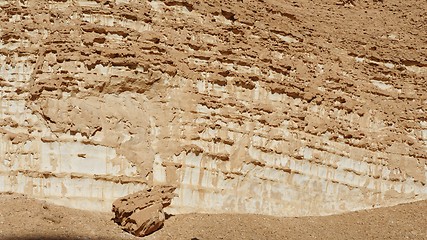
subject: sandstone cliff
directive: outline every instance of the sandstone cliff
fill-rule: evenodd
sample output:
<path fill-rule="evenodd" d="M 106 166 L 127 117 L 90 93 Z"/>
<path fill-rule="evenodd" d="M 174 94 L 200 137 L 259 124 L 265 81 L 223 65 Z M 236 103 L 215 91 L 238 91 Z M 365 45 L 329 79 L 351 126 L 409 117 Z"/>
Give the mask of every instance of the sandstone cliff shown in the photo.
<path fill-rule="evenodd" d="M 403 1 L 389 0 L 382 3 L 362 2 L 351 8 L 327 0 L 311 1 L 184 1 L 82 0 L 2 1 L 0 8 L 0 191 L 20 192 L 76 208 L 108 211 L 114 199 L 143 189 L 154 184 L 178 184 L 177 195 L 168 210 L 172 213 L 194 212 L 221 212 L 258 213 L 282 216 L 322 215 L 427 198 L 427 24 L 427 5 L 414 0 Z"/>

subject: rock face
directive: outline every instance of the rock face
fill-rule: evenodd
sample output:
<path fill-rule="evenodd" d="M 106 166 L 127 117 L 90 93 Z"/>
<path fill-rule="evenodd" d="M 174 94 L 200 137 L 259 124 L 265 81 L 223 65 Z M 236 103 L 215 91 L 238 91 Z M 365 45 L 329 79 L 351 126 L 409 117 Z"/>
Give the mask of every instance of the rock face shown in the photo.
<path fill-rule="evenodd" d="M 149 1 L 115 0 L 8 1 L 0 0 L 0 190 L 24 193 L 76 208 L 109 211 L 113 200 L 157 184 L 176 184 L 178 196 L 167 210 L 171 213 L 199 212 L 254 213 L 285 216 L 323 215 L 417 200 L 427 198 L 427 78 L 426 19 L 427 5 L 415 0 L 388 0 L 383 2 L 359 1 L 352 7 L 340 6 L 329 0 L 288 2 L 268 0 L 262 1 Z"/>
<path fill-rule="evenodd" d="M 156 186 L 121 198 L 113 202 L 113 208 L 112 210 L 115 214 L 114 221 L 118 224 L 123 227 L 123 229 L 137 236 L 145 236 L 161 228 L 163 225 L 165 218 L 164 208 L 170 205 L 173 197 L 175 197 L 174 191 L 176 187 L 164 186 Z"/>

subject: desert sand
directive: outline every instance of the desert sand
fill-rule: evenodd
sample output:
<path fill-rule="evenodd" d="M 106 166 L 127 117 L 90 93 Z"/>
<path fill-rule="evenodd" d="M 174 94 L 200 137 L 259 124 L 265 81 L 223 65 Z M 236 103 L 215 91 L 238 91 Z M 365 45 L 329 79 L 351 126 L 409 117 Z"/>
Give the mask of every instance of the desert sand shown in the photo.
<path fill-rule="evenodd" d="M 390 207 L 360 211 L 338 215 L 315 217 L 280 218 L 258 215 L 236 214 L 189 214 L 170 216 L 161 230 L 143 238 L 137 238 L 123 231 L 111 220 L 113 213 L 97 213 L 88 211 L 72 209 L 29 198 L 22 195 L 5 193 L 0 195 L 0 239 L 20 239 L 24 240 L 49 239 L 106 239 L 145 239 L 150 240 L 175 239 L 179 240 L 232 239 L 267 239 L 271 240 L 294 239 L 403 239 L 427 239 L 427 200 Z"/>

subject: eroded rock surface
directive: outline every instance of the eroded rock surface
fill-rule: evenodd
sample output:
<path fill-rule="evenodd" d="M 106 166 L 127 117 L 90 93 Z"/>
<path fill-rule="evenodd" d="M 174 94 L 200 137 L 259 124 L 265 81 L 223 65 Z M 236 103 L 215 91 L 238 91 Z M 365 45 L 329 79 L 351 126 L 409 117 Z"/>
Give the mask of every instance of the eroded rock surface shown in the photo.
<path fill-rule="evenodd" d="M 163 225 L 165 218 L 164 208 L 170 205 L 172 200 L 176 196 L 173 192 L 177 188 L 169 186 L 155 186 L 145 190 L 123 197 L 114 201 L 112 210 L 115 214 L 114 221 L 121 226 L 125 230 L 137 236 L 145 236 L 161 228 Z"/>
<path fill-rule="evenodd" d="M 169 208 L 170 213 L 198 212 L 255 213 L 284 216 L 322 215 L 387 205 L 427 198 L 427 93 L 426 4 L 415 0 L 359 1 L 353 6 L 346 7 L 329 0 L 273 1 L 147 1 L 117 0 L 5 1 L 0 2 L 0 157 L 0 191 L 20 192 L 72 207 L 108 211 L 114 199 L 146 188 L 155 184 L 177 184 L 177 195 Z"/>

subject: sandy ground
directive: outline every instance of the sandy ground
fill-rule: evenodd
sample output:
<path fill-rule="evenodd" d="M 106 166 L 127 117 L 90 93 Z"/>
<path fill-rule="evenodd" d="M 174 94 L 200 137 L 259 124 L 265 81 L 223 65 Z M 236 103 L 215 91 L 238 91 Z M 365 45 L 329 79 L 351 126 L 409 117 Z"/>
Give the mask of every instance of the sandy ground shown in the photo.
<path fill-rule="evenodd" d="M 185 239 L 189 240 L 216 239 L 427 239 L 427 200 L 413 203 L 384 208 L 355 212 L 339 215 L 321 217 L 279 218 L 257 215 L 194 214 L 170 216 L 163 229 L 142 239 Z M 0 239 L 141 239 L 124 232 L 111 221 L 112 213 L 97 213 L 67 208 L 28 198 L 22 195 L 2 193 L 0 197 Z"/>

